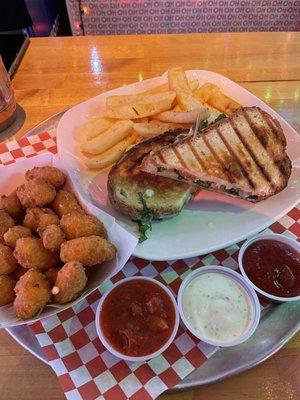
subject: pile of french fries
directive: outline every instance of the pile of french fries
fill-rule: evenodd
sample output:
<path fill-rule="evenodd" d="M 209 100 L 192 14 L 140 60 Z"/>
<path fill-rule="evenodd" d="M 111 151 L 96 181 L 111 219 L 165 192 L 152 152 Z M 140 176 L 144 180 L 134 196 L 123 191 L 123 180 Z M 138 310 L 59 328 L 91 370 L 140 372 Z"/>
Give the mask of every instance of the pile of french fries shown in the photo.
<path fill-rule="evenodd" d="M 182 128 L 188 128 L 194 125 L 199 116 L 201 121 L 207 120 L 212 121 L 221 113 L 230 115 L 242 106 L 221 92 L 219 87 L 211 83 L 206 83 L 200 87 L 197 79 L 188 80 L 184 70 L 179 67 L 168 70 L 168 83 L 158 86 L 140 94 L 112 96 L 107 97 L 105 113 L 101 117 L 91 120 L 81 128 L 83 140 L 80 147 L 86 159 L 86 166 L 91 169 L 101 169 L 109 167 L 119 160 L 126 150 L 140 141 L 163 133 L 173 129 Z"/>

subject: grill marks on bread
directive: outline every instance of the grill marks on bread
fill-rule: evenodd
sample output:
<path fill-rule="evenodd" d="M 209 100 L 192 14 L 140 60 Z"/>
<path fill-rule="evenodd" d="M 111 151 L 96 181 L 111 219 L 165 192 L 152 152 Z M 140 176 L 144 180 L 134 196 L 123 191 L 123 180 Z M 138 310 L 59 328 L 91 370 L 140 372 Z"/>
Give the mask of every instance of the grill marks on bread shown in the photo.
<path fill-rule="evenodd" d="M 171 168 L 197 172 L 199 176 L 203 175 L 229 182 L 233 186 L 267 197 L 281 190 L 286 186 L 291 170 L 291 163 L 285 152 L 286 140 L 280 124 L 265 112 L 257 107 L 246 107 L 239 110 L 229 118 L 220 121 L 212 126 L 207 128 L 195 135 L 187 137 L 172 145 L 164 147 L 152 156 L 153 160 L 158 164 L 162 162 L 166 165 L 166 169 Z"/>

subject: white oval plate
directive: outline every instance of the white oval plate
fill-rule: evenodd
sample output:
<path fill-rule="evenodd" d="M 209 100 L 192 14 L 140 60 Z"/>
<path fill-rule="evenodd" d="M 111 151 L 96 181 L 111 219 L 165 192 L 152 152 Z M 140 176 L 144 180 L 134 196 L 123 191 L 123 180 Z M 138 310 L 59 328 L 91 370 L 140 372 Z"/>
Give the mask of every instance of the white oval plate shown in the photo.
<path fill-rule="evenodd" d="M 264 229 L 280 218 L 293 208 L 300 200 L 300 139 L 296 131 L 273 110 L 262 101 L 246 90 L 226 77 L 213 72 L 200 70 L 191 70 L 186 73 L 191 78 L 196 77 L 200 83 L 211 82 L 217 84 L 223 92 L 245 106 L 258 106 L 277 119 L 283 128 L 288 144 L 288 153 L 293 162 L 293 171 L 286 189 L 280 193 L 262 202 L 254 204 L 227 196 L 204 191 L 186 205 L 179 215 L 167 220 L 154 222 L 152 230 L 148 236 L 148 240 L 138 245 L 133 254 L 138 257 L 150 260 L 172 260 L 197 256 L 215 251 L 240 241 Z M 131 232 L 137 234 L 136 224 L 113 209 L 108 200 L 106 186 L 107 172 L 101 174 L 88 170 L 84 164 L 84 158 L 79 152 L 80 126 L 90 119 L 99 116 L 105 105 L 105 100 L 108 95 L 129 94 L 134 94 L 167 82 L 166 72 L 165 75 L 112 90 L 95 97 L 73 107 L 65 113 L 58 124 L 57 133 L 57 143 L 59 155 L 70 168 L 77 171 L 77 180 L 89 194 L 95 204 L 105 211 L 114 216 L 121 225 Z"/>

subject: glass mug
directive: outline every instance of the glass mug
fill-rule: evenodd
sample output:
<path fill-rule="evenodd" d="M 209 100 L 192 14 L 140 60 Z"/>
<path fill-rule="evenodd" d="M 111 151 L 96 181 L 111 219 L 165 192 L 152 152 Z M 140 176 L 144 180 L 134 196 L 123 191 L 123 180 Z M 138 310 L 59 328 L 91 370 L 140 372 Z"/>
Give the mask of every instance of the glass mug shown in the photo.
<path fill-rule="evenodd" d="M 12 86 L 10 81 L 9 76 L 3 64 L 1 56 L 0 57 L 0 132 L 3 131 L 13 123 L 16 117 L 16 103 Z"/>

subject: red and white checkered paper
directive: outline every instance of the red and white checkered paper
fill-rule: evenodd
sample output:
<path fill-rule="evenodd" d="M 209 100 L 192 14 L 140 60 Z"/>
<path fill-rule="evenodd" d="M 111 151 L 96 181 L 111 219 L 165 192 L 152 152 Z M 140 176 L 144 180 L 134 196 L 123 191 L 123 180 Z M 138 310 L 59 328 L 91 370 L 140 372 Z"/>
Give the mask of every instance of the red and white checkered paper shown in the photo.
<path fill-rule="evenodd" d="M 132 257 L 121 272 L 116 275 L 109 281 L 104 282 L 101 286 L 84 300 L 74 306 L 52 317 L 38 321 L 30 326 L 31 330 L 36 337 L 49 363 L 57 375 L 67 399 L 72 400 L 92 400 L 96 399 L 115 400 L 129 399 L 134 400 L 154 399 L 167 389 L 172 387 L 205 362 L 218 349 L 200 341 L 187 331 L 184 327 L 180 326 L 175 340 L 165 352 L 156 358 L 144 363 L 131 363 L 118 359 L 106 350 L 97 336 L 95 325 L 95 312 L 101 294 L 115 282 L 123 278 L 138 275 L 153 277 L 167 285 L 176 294 L 181 283 L 188 273 L 202 265 L 219 264 L 236 269 L 238 265 L 237 259 L 240 243 L 208 255 L 181 260 L 154 262 Z M 6 165 L 14 162 L 18 159 L 30 157 L 46 151 L 56 152 L 55 130 L 16 141 L 0 144 L 0 164 Z M 274 232 L 285 234 L 296 238 L 300 237 L 300 208 L 295 208 L 269 228 Z"/>

